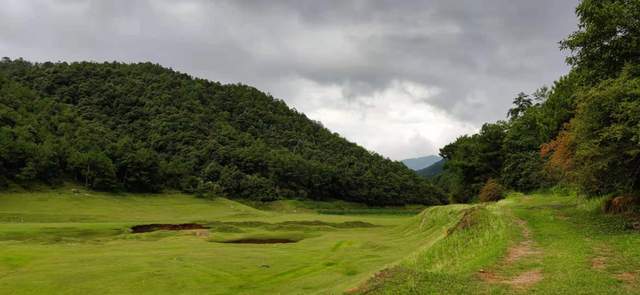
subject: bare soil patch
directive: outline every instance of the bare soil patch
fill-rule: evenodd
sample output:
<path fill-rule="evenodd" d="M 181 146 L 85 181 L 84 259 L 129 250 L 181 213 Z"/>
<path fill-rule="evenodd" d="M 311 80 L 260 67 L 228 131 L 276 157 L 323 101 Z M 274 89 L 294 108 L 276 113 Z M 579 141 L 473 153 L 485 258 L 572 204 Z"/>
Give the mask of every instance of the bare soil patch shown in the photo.
<path fill-rule="evenodd" d="M 607 269 L 606 268 L 607 264 L 607 259 L 608 258 L 599 256 L 600 257 L 596 257 L 591 260 L 591 265 L 592 269 L 601 270 Z"/>
<path fill-rule="evenodd" d="M 636 283 L 638 279 L 638 275 L 636 273 L 630 272 L 623 272 L 625 273 L 616 274 L 614 277 L 618 280 L 626 284 L 631 285 Z"/>
<path fill-rule="evenodd" d="M 509 280 L 504 282 L 514 287 L 519 288 L 526 289 L 537 283 L 543 279 L 543 276 L 541 270 L 531 270 L 523 273 Z"/>
<path fill-rule="evenodd" d="M 520 227 L 524 240 L 508 249 L 506 257 L 498 264 L 498 269 L 508 267 L 526 257 L 536 256 L 542 254 L 541 250 L 535 247 L 532 238 L 532 234 L 525 221 L 517 218 L 515 220 L 516 224 Z M 479 271 L 478 275 L 482 281 L 491 284 L 506 284 L 517 289 L 527 289 L 529 288 L 543 279 L 543 275 L 541 270 L 537 269 L 526 271 L 514 277 L 509 278 L 501 275 L 494 271 L 488 271 L 483 269 Z"/>
<path fill-rule="evenodd" d="M 510 265 L 516 262 L 525 257 L 535 255 L 541 254 L 541 252 L 533 246 L 533 241 L 531 238 L 532 235 L 530 229 L 527 227 L 526 222 L 520 219 L 516 219 L 516 223 L 521 229 L 524 239 L 523 241 L 516 245 L 508 249 L 508 252 L 504 262 L 506 265 Z"/>
<path fill-rule="evenodd" d="M 156 231 L 161 230 L 168 230 L 175 231 L 186 230 L 205 229 L 209 228 L 201 224 L 191 223 L 186 223 L 184 224 L 154 224 L 138 225 L 131 227 L 131 233 L 143 233 Z"/>
<path fill-rule="evenodd" d="M 612 254 L 612 252 L 610 248 L 606 246 L 602 246 L 594 247 L 594 251 L 597 255 L 591 259 L 591 268 L 593 269 L 602 271 L 606 269 L 608 265 L 608 261 Z"/>

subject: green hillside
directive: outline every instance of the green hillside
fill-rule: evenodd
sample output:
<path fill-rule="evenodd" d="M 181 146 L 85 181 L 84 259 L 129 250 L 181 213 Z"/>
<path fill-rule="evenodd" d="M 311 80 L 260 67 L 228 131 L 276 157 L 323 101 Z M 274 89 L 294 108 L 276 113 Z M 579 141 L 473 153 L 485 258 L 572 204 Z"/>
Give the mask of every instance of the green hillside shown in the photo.
<path fill-rule="evenodd" d="M 227 85 L 196 78 L 150 63 L 129 64 L 117 63 L 33 63 L 5 58 L 0 63 L 0 187 L 17 183 L 26 186 L 32 183 L 56 184 L 66 180 L 73 180 L 95 190 L 110 191 L 157 192 L 166 189 L 176 189 L 205 196 L 225 195 L 229 197 L 268 201 L 282 198 L 337 199 L 381 205 L 394 205 L 410 203 L 437 204 L 447 201 L 428 181 L 420 178 L 402 164 L 382 157 L 348 141 L 287 106 L 283 101 L 245 85 Z"/>

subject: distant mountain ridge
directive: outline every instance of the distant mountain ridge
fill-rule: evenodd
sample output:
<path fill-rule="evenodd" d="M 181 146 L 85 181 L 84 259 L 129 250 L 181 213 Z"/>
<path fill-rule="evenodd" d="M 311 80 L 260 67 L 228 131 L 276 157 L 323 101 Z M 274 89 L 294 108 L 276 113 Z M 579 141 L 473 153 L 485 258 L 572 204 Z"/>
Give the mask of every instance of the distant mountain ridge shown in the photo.
<path fill-rule="evenodd" d="M 447 161 L 445 159 L 441 159 L 441 160 L 425 168 L 416 171 L 416 173 L 424 177 L 429 178 L 436 176 L 443 172 L 445 162 Z"/>
<path fill-rule="evenodd" d="M 404 165 L 411 169 L 415 171 L 426 168 L 439 161 L 442 159 L 440 156 L 434 155 L 431 155 L 427 156 L 407 159 L 401 161 Z"/>

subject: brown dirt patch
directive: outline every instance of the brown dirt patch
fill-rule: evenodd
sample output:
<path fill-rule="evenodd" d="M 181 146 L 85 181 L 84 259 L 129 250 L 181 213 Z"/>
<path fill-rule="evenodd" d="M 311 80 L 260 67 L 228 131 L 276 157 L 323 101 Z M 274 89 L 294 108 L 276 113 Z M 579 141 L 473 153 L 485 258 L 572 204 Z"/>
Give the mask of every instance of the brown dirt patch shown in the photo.
<path fill-rule="evenodd" d="M 156 231 L 161 230 L 166 230 L 177 231 L 184 230 L 205 229 L 209 228 L 200 224 L 192 223 L 187 223 L 185 224 L 154 224 L 138 225 L 131 227 L 131 233 L 143 233 Z"/>
<path fill-rule="evenodd" d="M 509 248 L 505 261 L 506 265 L 512 264 L 518 261 L 523 258 L 528 256 L 537 255 L 541 253 L 541 252 L 532 246 L 533 242 L 529 240 L 522 242 L 515 246 Z"/>
<path fill-rule="evenodd" d="M 591 259 L 591 268 L 593 269 L 602 271 L 606 269 L 608 265 L 608 261 L 609 259 L 612 255 L 612 250 L 608 247 L 605 245 L 601 245 L 593 248 L 596 255 L 596 256 Z"/>
<path fill-rule="evenodd" d="M 506 278 L 494 272 L 481 270 L 478 275 L 484 282 L 492 284 L 506 284 L 519 289 L 527 289 L 537 283 L 543 279 L 543 275 L 541 270 L 537 269 L 524 272 L 512 278 Z"/>
<path fill-rule="evenodd" d="M 270 238 L 266 239 L 252 238 L 246 238 L 244 239 L 238 239 L 234 240 L 224 241 L 222 243 L 246 244 L 271 244 L 290 243 L 295 243 L 299 241 L 295 240 L 278 238 Z"/>
<path fill-rule="evenodd" d="M 493 284 L 497 284 L 502 282 L 503 278 L 498 275 L 494 272 L 481 269 L 478 274 L 479 277 L 485 282 Z"/>
<path fill-rule="evenodd" d="M 636 274 L 632 272 L 623 272 L 625 273 L 616 274 L 614 277 L 618 280 L 626 284 L 631 285 L 636 283 L 638 279 L 637 274 Z"/>
<path fill-rule="evenodd" d="M 532 235 L 530 230 L 527 226 L 525 221 L 516 218 L 516 223 L 521 229 L 524 239 L 523 241 L 516 245 L 509 248 L 504 263 L 508 265 L 512 264 L 518 261 L 524 257 L 541 254 L 541 252 L 533 246 L 533 241 L 531 238 Z"/>
<path fill-rule="evenodd" d="M 514 220 L 521 230 L 524 240 L 508 249 L 506 257 L 502 261 L 498 263 L 498 269 L 508 267 L 520 260 L 526 257 L 536 256 L 543 253 L 535 247 L 532 238 L 532 234 L 525 221 L 517 218 Z M 490 284 L 506 284 L 517 289 L 527 289 L 543 279 L 542 271 L 538 269 L 534 269 L 521 273 L 515 277 L 509 278 L 502 276 L 494 271 L 479 270 L 478 277 L 483 281 Z"/>
<path fill-rule="evenodd" d="M 598 256 L 600 257 L 596 257 L 591 260 L 591 265 L 592 269 L 601 270 L 602 270 L 606 269 L 607 263 L 607 259 L 606 257 L 602 257 Z"/>
<path fill-rule="evenodd" d="M 519 275 L 509 280 L 504 282 L 516 288 L 521 288 L 526 289 L 537 283 L 543 279 L 543 276 L 541 270 L 530 270 Z"/>

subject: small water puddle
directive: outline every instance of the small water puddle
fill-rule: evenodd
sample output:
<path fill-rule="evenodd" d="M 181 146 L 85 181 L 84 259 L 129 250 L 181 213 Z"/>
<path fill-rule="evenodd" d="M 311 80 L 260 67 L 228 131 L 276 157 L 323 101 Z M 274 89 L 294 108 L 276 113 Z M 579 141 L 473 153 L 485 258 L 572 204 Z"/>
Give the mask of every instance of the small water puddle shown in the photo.
<path fill-rule="evenodd" d="M 224 241 L 222 243 L 246 244 L 272 244 L 291 243 L 295 243 L 299 241 L 297 240 L 286 239 L 280 238 L 267 238 L 263 239 L 255 238 L 246 238 L 242 239 L 238 239 L 234 240 Z"/>
<path fill-rule="evenodd" d="M 143 233 L 156 231 L 161 230 L 167 230 L 178 231 L 183 230 L 206 229 L 210 228 L 200 224 L 192 223 L 186 223 L 184 224 L 154 224 L 138 225 L 131 227 L 131 233 Z"/>

